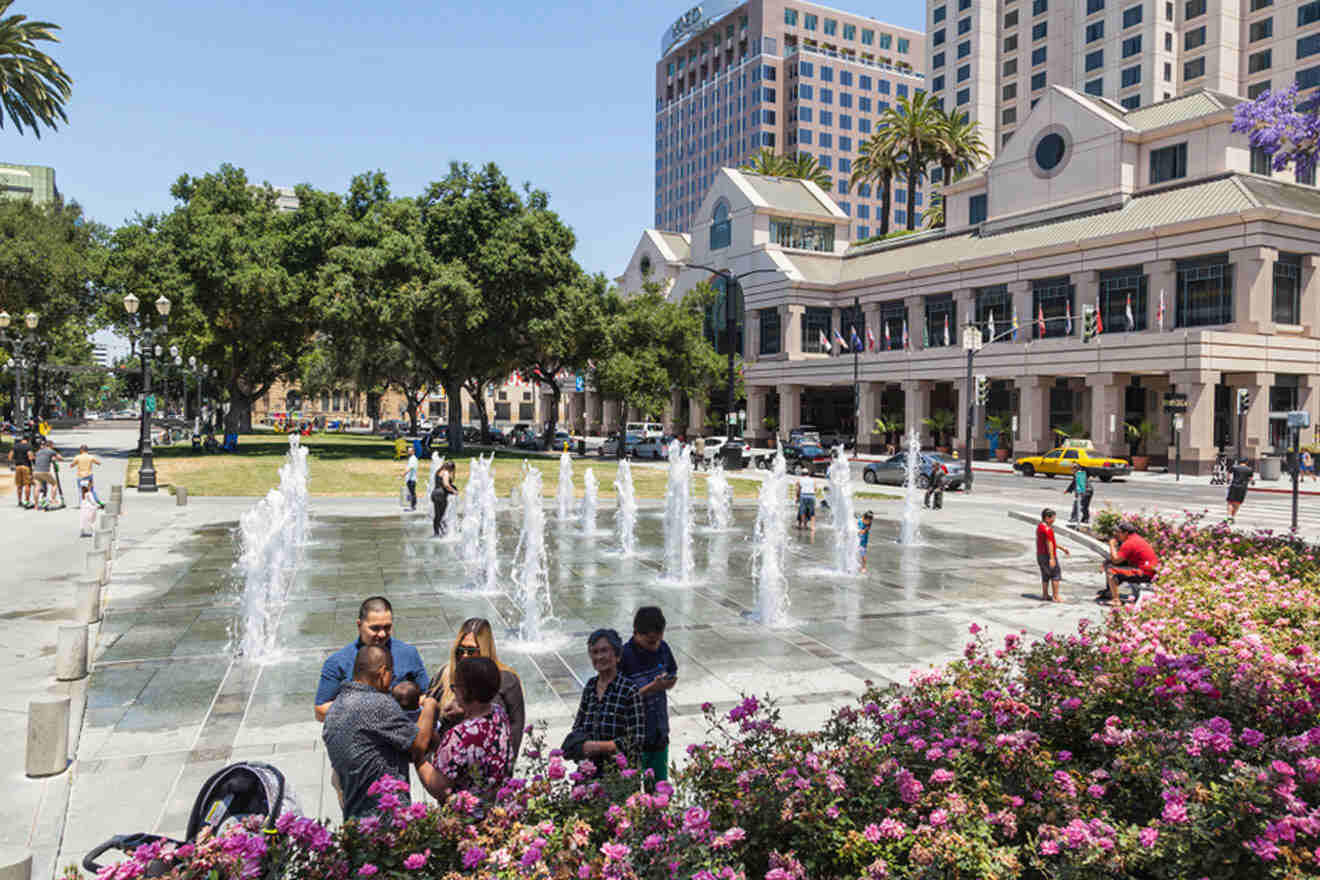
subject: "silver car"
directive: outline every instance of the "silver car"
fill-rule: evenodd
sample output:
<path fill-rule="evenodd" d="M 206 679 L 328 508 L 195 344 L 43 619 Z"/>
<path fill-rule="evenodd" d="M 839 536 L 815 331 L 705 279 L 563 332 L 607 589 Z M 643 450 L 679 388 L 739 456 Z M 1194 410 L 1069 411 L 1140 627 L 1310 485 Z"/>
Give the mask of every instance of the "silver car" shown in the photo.
<path fill-rule="evenodd" d="M 941 467 L 945 473 L 945 489 L 954 490 L 961 488 L 964 478 L 964 466 L 962 461 L 944 453 L 932 452 L 922 452 L 917 479 L 918 488 L 924 489 L 929 485 L 930 475 L 934 467 Z M 866 483 L 903 486 L 906 482 L 908 452 L 901 452 L 883 461 L 867 463 L 863 471 L 863 477 Z"/>

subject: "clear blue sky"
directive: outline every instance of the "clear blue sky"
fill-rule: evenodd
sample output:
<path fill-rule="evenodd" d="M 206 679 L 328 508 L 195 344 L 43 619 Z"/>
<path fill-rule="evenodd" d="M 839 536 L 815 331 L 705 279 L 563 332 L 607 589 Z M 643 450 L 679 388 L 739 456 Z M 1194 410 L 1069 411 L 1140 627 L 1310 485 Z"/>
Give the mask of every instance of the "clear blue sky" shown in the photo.
<path fill-rule="evenodd" d="M 514 183 L 528 181 L 550 192 L 553 206 L 578 234 L 577 258 L 586 270 L 618 274 L 652 215 L 654 70 L 660 33 L 693 2 L 471 2 L 304 0 L 143 0 L 121 4 L 66 0 L 18 0 L 9 11 L 62 25 L 62 43 L 49 49 L 75 80 L 67 127 L 41 138 L 0 131 L 0 161 L 55 166 L 61 193 L 80 202 L 94 219 L 115 226 L 136 214 L 170 208 L 169 185 L 182 173 L 201 174 L 226 161 L 245 168 L 253 181 L 342 191 L 353 174 L 378 168 L 387 172 L 396 195 L 411 195 L 444 174 L 450 160 L 497 163 Z M 902 25 L 920 27 L 925 13 L 922 0 L 907 0 L 900 6 L 870 2 L 836 4 Z"/>

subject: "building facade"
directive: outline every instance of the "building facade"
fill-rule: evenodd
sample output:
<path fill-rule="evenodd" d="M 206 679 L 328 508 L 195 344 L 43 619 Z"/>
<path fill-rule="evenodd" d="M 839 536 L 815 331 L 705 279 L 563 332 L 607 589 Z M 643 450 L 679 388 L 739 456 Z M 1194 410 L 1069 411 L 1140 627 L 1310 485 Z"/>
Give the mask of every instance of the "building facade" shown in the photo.
<path fill-rule="evenodd" d="M 863 239 L 879 230 L 882 199 L 874 184 L 851 185 L 851 167 L 880 114 L 899 98 L 925 89 L 926 43 L 922 32 L 892 26 L 869 17 L 793 0 L 725 0 L 692 8 L 663 32 L 656 70 L 655 227 L 682 233 L 691 230 L 698 210 L 721 167 L 737 167 L 764 148 L 780 154 L 810 153 L 831 176 L 830 187 L 840 209 L 853 219 L 850 236 Z M 913 211 L 919 226 L 923 195 L 919 190 L 909 199 L 906 186 L 895 186 L 892 221 L 901 227 Z"/>
<path fill-rule="evenodd" d="M 1230 133 L 1233 97 L 1201 91 L 1133 111 L 1064 87 L 1051 86 L 990 166 L 950 187 L 947 229 L 857 247 L 848 243 L 849 217 L 811 185 L 722 170 L 696 217 L 691 240 L 692 262 L 733 271 L 774 270 L 745 278 L 747 420 L 751 436 L 763 443 L 801 423 L 856 433 L 862 451 L 877 451 L 887 439 L 872 429 L 879 415 L 919 430 L 925 445 L 949 443 L 949 436 L 934 437 L 926 420 L 943 409 L 962 435 L 969 402 L 962 328 L 974 324 L 990 340 L 975 357 L 975 372 L 989 381 L 989 400 L 972 418 L 974 446 L 986 454 L 985 417 L 998 416 L 1013 427 L 998 438 L 1019 454 L 1046 451 L 1057 443 L 1057 430 L 1083 431 L 1102 452 L 1128 454 L 1124 425 L 1149 421 L 1156 429 L 1145 450 L 1157 464 L 1178 454 L 1191 471 L 1207 471 L 1219 449 L 1241 443 L 1252 458 L 1285 442 L 1285 412 L 1302 408 L 1320 416 L 1320 191 L 1291 177 L 1255 172 L 1246 137 Z M 1164 410 L 1165 394 L 1182 395 L 1187 405 L 1175 446 L 1174 421 Z M 710 274 L 689 268 L 674 287 L 676 298 Z M 1091 309 L 1099 315 L 1099 335 L 1085 342 L 1082 333 Z M 1240 420 L 1235 405 L 1239 389 L 1247 390 L 1250 407 Z M 712 233 L 720 207 L 730 218 L 728 230 Z M 795 229 L 790 247 L 772 229 Z"/>
<path fill-rule="evenodd" d="M 0 197 L 15 199 L 28 199 L 37 204 L 48 204 L 59 200 L 60 194 L 56 186 L 55 168 L 42 166 L 0 163 Z"/>
<path fill-rule="evenodd" d="M 927 66 L 931 93 L 948 110 L 960 109 L 982 125 L 985 144 L 996 153 L 1012 137 L 1050 85 L 1061 85 L 1135 110 L 1200 88 L 1253 99 L 1267 90 L 1281 90 L 1296 82 L 1305 89 L 1320 85 L 1320 0 L 989 0 L 927 0 Z"/>

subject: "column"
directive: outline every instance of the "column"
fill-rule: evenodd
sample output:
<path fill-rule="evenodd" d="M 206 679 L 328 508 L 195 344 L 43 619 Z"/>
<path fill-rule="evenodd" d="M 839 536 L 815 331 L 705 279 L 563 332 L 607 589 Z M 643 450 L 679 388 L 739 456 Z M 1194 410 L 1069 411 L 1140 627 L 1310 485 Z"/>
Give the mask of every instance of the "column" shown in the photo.
<path fill-rule="evenodd" d="M 789 359 L 799 359 L 802 354 L 802 322 L 805 310 L 805 305 L 779 305 L 782 328 L 785 335 L 782 348 Z"/>
<path fill-rule="evenodd" d="M 1167 376 L 1143 376 L 1142 387 L 1147 390 L 1147 418 L 1157 425 L 1156 432 L 1146 443 L 1146 452 L 1152 460 L 1152 464 L 1164 464 L 1164 455 L 1170 445 L 1172 436 L 1172 416 L 1165 411 L 1164 394 L 1173 389 Z M 1166 309 L 1166 321 L 1170 312 Z"/>
<path fill-rule="evenodd" d="M 583 407 L 584 433 L 594 435 L 600 433 L 599 423 L 600 419 L 596 412 L 599 404 L 599 395 L 588 388 L 583 393 Z"/>
<path fill-rule="evenodd" d="M 1230 329 L 1245 333 L 1273 333 L 1272 308 L 1273 286 L 1273 266 L 1278 254 L 1276 249 L 1262 247 L 1239 248 L 1230 252 L 1230 262 L 1233 266 L 1233 323 Z"/>
<path fill-rule="evenodd" d="M 747 310 L 744 315 L 743 349 L 742 354 L 744 362 L 752 363 L 758 360 L 760 344 L 760 314 L 758 310 Z"/>
<path fill-rule="evenodd" d="M 861 305 L 867 330 L 875 337 L 877 353 L 883 344 L 883 336 L 881 326 L 881 310 L 882 304 L 878 302 L 868 302 Z M 866 339 L 862 338 L 865 346 Z M 866 352 L 870 352 L 869 345 Z"/>
<path fill-rule="evenodd" d="M 910 347 L 912 351 L 919 351 L 923 349 L 925 320 L 924 297 L 919 295 L 913 295 L 904 298 L 909 334 Z"/>
<path fill-rule="evenodd" d="M 1053 447 L 1053 439 L 1050 434 L 1049 415 L 1049 391 L 1053 384 L 1052 377 L 1028 376 L 1013 380 L 1019 392 L 1018 431 L 1014 448 L 1016 455 L 1042 454 Z"/>
<path fill-rule="evenodd" d="M 1035 319 L 1035 313 L 1033 309 L 1033 300 L 1032 285 L 1030 281 L 1020 280 L 1011 282 L 1007 285 L 1013 304 L 1013 311 L 1016 315 L 1019 323 L 1019 340 L 1031 339 L 1031 324 Z M 1013 313 L 1007 316 L 1007 325 L 1003 328 L 997 326 L 996 331 L 1001 332 L 1012 324 Z"/>
<path fill-rule="evenodd" d="M 827 335 L 829 338 L 829 353 L 833 356 L 840 354 L 840 347 L 837 342 L 835 336 L 836 332 L 847 338 L 841 325 L 841 309 L 837 308 L 831 308 L 831 328 Z"/>
<path fill-rule="evenodd" d="M 1074 288 L 1073 317 L 1073 337 L 1081 338 L 1083 330 L 1083 323 L 1081 316 L 1084 304 L 1094 306 L 1098 305 L 1099 299 L 1099 271 L 1092 270 L 1069 274 L 1069 279 Z M 1034 314 L 1031 319 L 1036 320 Z"/>
<path fill-rule="evenodd" d="M 765 386 L 758 386 L 746 385 L 745 390 L 747 401 L 747 437 L 755 445 L 763 445 L 770 435 L 764 424 L 764 419 L 769 415 L 766 410 L 769 388 Z"/>
<path fill-rule="evenodd" d="M 879 413 L 880 395 L 884 387 L 883 383 L 871 382 L 859 382 L 859 398 L 858 431 L 857 438 L 858 452 L 872 453 L 882 448 L 883 437 L 875 432 L 875 421 Z"/>
<path fill-rule="evenodd" d="M 1207 473 L 1212 466 L 1217 452 L 1214 443 L 1214 390 L 1219 378 L 1219 372 L 1206 370 L 1173 371 L 1170 378 L 1177 392 L 1187 394 L 1187 408 L 1183 416 L 1183 428 L 1181 436 L 1181 455 L 1183 472 L 1190 474 Z M 1177 447 L 1170 446 L 1168 450 L 1169 468 L 1174 469 Z"/>
<path fill-rule="evenodd" d="M 968 323 L 975 320 L 975 295 L 972 289 L 961 289 L 953 291 L 953 298 L 955 305 L 955 318 L 950 329 L 950 340 L 954 348 L 961 348 L 961 341 L 962 327 Z"/>
<path fill-rule="evenodd" d="M 1310 337 L 1320 335 L 1320 274 L 1317 270 L 1320 266 L 1320 256 L 1313 254 L 1302 256 L 1300 284 L 1300 322 L 1304 327 L 1304 335 Z"/>
<path fill-rule="evenodd" d="M 1275 374 L 1271 372 L 1226 373 L 1223 382 L 1232 388 L 1231 408 L 1233 449 L 1231 453 L 1235 455 L 1239 444 L 1247 458 L 1254 461 L 1269 448 L 1269 392 L 1275 381 Z M 1245 418 L 1239 415 L 1237 409 L 1237 397 L 1239 389 L 1244 389 L 1249 393 L 1250 403 Z M 1239 427 L 1245 422 L 1244 435 L 1239 443 Z"/>
<path fill-rule="evenodd" d="M 1091 373 L 1084 378 L 1090 393 L 1090 436 L 1098 454 L 1109 456 L 1126 456 L 1124 419 L 1124 396 L 1128 378 L 1127 374 L 1107 373 Z"/>
<path fill-rule="evenodd" d="M 908 436 L 914 428 L 923 438 L 926 432 L 922 421 L 930 415 L 930 393 L 934 383 L 930 380 L 908 380 L 901 383 L 904 394 L 904 437 Z M 903 440 L 900 444 L 900 448 L 906 448 L 907 441 Z"/>
<path fill-rule="evenodd" d="M 682 390 L 672 388 L 669 401 L 666 403 L 663 418 L 664 431 L 668 434 L 673 435 L 679 433 L 679 415 L 681 411 L 683 396 Z"/>
<path fill-rule="evenodd" d="M 964 442 L 966 438 L 966 427 L 969 416 L 968 409 L 968 402 L 975 400 L 975 377 L 970 387 L 964 375 L 953 381 L 955 396 L 955 407 L 956 429 L 954 447 L 962 456 Z M 972 445 L 974 450 L 983 432 L 979 418 L 972 414 Z"/>
<path fill-rule="evenodd" d="M 689 442 L 696 437 L 709 433 L 706 423 L 707 406 L 704 400 L 692 396 L 689 400 L 689 414 L 686 432 Z M 727 425 L 715 433 L 727 435 Z"/>
<path fill-rule="evenodd" d="M 1147 326 L 1149 330 L 1161 331 L 1159 312 L 1162 292 L 1164 301 L 1163 330 L 1173 329 L 1176 320 L 1175 309 L 1177 286 L 1176 262 L 1172 260 L 1162 260 L 1144 264 L 1143 268 L 1148 275 L 1147 284 L 1148 299 L 1147 304 Z"/>
<path fill-rule="evenodd" d="M 601 406 L 602 414 L 602 432 L 607 434 L 613 431 L 621 431 L 623 427 L 620 415 L 621 405 L 620 401 L 613 399 L 604 399 Z"/>
<path fill-rule="evenodd" d="M 781 438 L 786 438 L 790 430 L 798 426 L 801 420 L 801 395 L 803 391 L 803 386 L 794 384 L 782 384 L 777 386 L 777 392 L 779 396 L 778 431 Z"/>

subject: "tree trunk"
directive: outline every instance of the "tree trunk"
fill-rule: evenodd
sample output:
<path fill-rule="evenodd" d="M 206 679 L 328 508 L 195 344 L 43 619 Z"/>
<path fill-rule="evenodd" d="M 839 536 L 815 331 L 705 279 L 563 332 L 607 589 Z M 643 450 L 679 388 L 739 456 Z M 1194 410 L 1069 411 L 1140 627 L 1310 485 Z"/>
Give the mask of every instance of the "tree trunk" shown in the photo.
<path fill-rule="evenodd" d="M 941 198 L 943 219 L 940 225 L 941 228 L 947 228 L 949 220 L 948 215 L 949 206 L 946 194 L 952 181 L 953 167 L 952 163 L 945 162 L 941 164 L 942 172 L 942 189 Z"/>
<path fill-rule="evenodd" d="M 255 396 L 245 394 L 235 383 L 231 383 L 229 390 L 230 394 L 230 406 L 225 415 L 225 433 L 250 433 L 252 421 L 252 405 L 255 400 Z"/>
<path fill-rule="evenodd" d="M 882 214 L 880 234 L 882 237 L 888 235 L 890 231 L 890 227 L 892 208 L 892 175 L 886 174 L 882 179 L 884 190 L 882 204 Z"/>
<path fill-rule="evenodd" d="M 410 434 L 415 436 L 419 433 L 418 418 L 418 412 L 421 402 L 422 393 L 405 386 L 403 389 L 405 396 L 410 425 Z"/>
<path fill-rule="evenodd" d="M 907 197 L 906 228 L 909 232 L 915 229 L 915 193 L 916 182 L 919 175 L 919 168 L 915 162 L 910 162 L 907 175 Z"/>
<path fill-rule="evenodd" d="M 450 457 L 463 451 L 462 421 L 462 403 L 463 381 L 457 378 L 449 378 L 443 383 L 448 401 L 448 414 L 449 418 L 448 437 Z"/>
<path fill-rule="evenodd" d="M 380 408 L 381 394 L 367 391 L 366 402 L 367 415 L 370 421 L 370 429 L 373 434 L 378 430 L 380 414 Z"/>
<path fill-rule="evenodd" d="M 545 438 L 545 448 L 549 450 L 557 429 L 557 422 L 562 393 L 558 381 L 554 379 L 543 379 L 542 382 L 550 388 L 552 396 L 552 403 L 547 423 Z"/>

